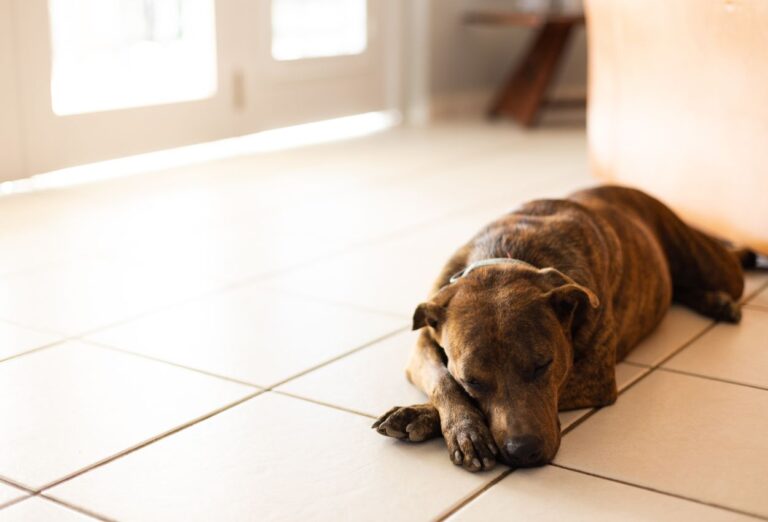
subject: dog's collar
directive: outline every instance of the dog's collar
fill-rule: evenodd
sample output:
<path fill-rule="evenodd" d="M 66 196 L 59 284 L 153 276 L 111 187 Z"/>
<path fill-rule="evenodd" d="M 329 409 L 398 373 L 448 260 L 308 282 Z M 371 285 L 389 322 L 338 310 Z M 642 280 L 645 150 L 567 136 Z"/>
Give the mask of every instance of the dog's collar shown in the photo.
<path fill-rule="evenodd" d="M 466 276 L 474 270 L 486 266 L 502 264 L 516 264 L 532 268 L 537 271 L 538 268 L 523 260 L 512 258 L 491 258 L 477 261 L 472 263 L 462 270 L 450 277 L 449 284 L 453 284 L 460 279 Z"/>

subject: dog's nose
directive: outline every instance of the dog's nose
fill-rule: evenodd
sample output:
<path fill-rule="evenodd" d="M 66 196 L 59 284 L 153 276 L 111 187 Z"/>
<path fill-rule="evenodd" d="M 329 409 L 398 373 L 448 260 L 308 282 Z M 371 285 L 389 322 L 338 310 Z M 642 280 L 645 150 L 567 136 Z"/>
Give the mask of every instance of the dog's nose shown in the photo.
<path fill-rule="evenodd" d="M 543 449 L 544 446 L 543 441 L 540 437 L 530 435 L 512 437 L 508 439 L 505 445 L 505 451 L 512 465 L 520 467 L 534 466 L 542 463 L 544 454 Z"/>

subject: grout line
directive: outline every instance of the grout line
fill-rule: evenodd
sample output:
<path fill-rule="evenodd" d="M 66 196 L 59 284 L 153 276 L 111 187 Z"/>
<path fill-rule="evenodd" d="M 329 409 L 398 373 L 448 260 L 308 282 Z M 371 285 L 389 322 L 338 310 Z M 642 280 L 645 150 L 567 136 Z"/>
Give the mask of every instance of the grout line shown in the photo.
<path fill-rule="evenodd" d="M 252 283 L 254 286 L 285 295 L 308 300 L 320 304 L 325 304 L 337 307 L 350 308 L 369 313 L 388 316 L 392 318 L 406 321 L 410 321 L 412 318 L 405 314 L 390 311 L 366 306 L 344 300 L 338 300 L 321 296 L 294 290 L 287 287 L 282 287 L 276 284 L 269 284 L 269 280 Z"/>
<path fill-rule="evenodd" d="M 404 235 L 414 235 L 447 219 L 455 218 L 478 211 L 490 203 L 501 202 L 503 198 L 495 196 L 486 198 L 472 204 L 466 205 L 447 211 L 443 214 L 427 218 L 420 222 L 392 231 L 384 233 L 371 239 L 360 239 L 351 241 L 305 262 L 290 266 L 269 270 L 251 275 L 239 280 L 212 287 L 203 291 L 161 304 L 154 307 L 87 330 L 74 335 L 67 336 L 65 340 L 80 340 L 90 335 L 195 302 L 254 284 L 267 281 L 287 273 L 305 268 L 317 263 L 366 247 L 386 242 Z M 392 316 L 392 313 L 361 307 L 347 303 L 333 303 L 336 304 L 369 312 Z M 116 262 L 114 258 L 107 256 L 103 260 L 108 263 Z M 321 300 L 314 298 L 316 302 L 334 302 L 329 300 Z M 301 294 L 305 298 L 312 297 Z M 504 201 L 510 198 L 504 196 Z M 19 324 L 12 321 L 6 321 L 15 324 Z"/>
<path fill-rule="evenodd" d="M 34 488 L 24 485 L 6 477 L 0 476 L 0 483 L 10 486 L 20 490 L 24 493 L 35 494 Z"/>
<path fill-rule="evenodd" d="M 239 280 L 212 287 L 156 306 L 89 329 L 67 337 L 70 340 L 80 340 L 100 332 L 121 326 L 144 318 L 153 316 L 200 301 L 250 286 L 257 286 L 264 290 L 278 294 L 291 295 L 318 303 L 333 304 L 342 307 L 399 318 L 403 317 L 387 312 L 369 309 L 355 305 L 331 302 L 331 301 L 301 294 L 290 294 L 279 288 L 275 288 L 262 284 L 268 280 L 295 270 L 306 268 L 314 264 L 366 245 L 366 241 L 350 244 L 295 265 L 269 270 L 249 276 Z M 401 234 L 402 231 L 387 234 L 387 236 Z M 408 229 L 419 228 L 427 225 L 416 225 Z M 372 240 L 368 243 L 375 244 L 378 240 Z M 110 257 L 106 262 L 115 262 Z"/>
<path fill-rule="evenodd" d="M 29 495 L 22 496 L 18 498 L 13 499 L 5 503 L 0 504 L 0 510 L 2 510 L 12 506 L 18 503 L 35 497 L 37 495 L 33 494 L 27 494 Z"/>
<path fill-rule="evenodd" d="M 18 353 L 12 355 L 5 358 L 0 359 L 0 364 L 7 362 L 11 360 L 35 353 L 75 340 L 75 338 L 63 338 L 56 341 L 46 344 Z"/>
<path fill-rule="evenodd" d="M 671 497 L 722 510 L 747 516 L 761 520 L 768 520 L 767 518 L 757 514 L 726 506 L 697 499 L 674 493 L 635 483 L 629 482 L 624 480 L 606 476 L 591 472 L 569 467 L 561 464 L 551 463 L 549 465 L 555 467 L 584 475 L 621 484 L 627 486 L 636 488 Z"/>
<path fill-rule="evenodd" d="M 665 367 L 661 367 L 657 370 L 684 375 L 704 380 L 708 380 L 723 383 L 745 387 L 755 389 L 762 391 L 768 391 L 768 386 L 755 385 L 726 379 L 693 372 L 682 370 Z"/>
<path fill-rule="evenodd" d="M 360 239 L 351 241 L 316 257 L 295 265 L 284 267 L 253 274 L 242 279 L 217 286 L 157 306 L 90 329 L 67 338 L 69 339 L 81 339 L 90 335 L 169 310 L 197 301 L 268 280 L 287 273 L 305 268 L 317 263 L 366 247 L 386 242 L 404 235 L 414 235 L 445 220 L 470 214 L 483 208 L 488 204 L 502 201 L 502 197 L 495 196 L 486 198 L 472 204 L 462 206 L 439 215 L 427 218 L 423 221 L 384 233 L 371 239 Z M 369 312 L 375 312 L 391 316 L 393 314 L 348 304 L 336 303 Z M 112 257 L 108 256 L 103 259 L 108 263 L 115 261 Z M 504 201 L 510 198 L 504 196 Z M 478 228 L 483 226 L 479 223 Z"/>
<path fill-rule="evenodd" d="M 89 339 L 81 339 L 77 341 L 98 348 L 116 352 L 135 357 L 156 362 L 197 373 L 218 379 L 258 389 L 262 391 L 267 390 L 263 386 L 224 375 L 193 367 L 184 365 L 179 363 L 126 349 L 121 348 Z"/>
<path fill-rule="evenodd" d="M 712 323 L 703 329 L 687 341 L 683 343 L 680 347 L 673 351 L 658 362 L 652 365 L 646 367 L 649 371 L 641 375 L 636 379 L 627 385 L 624 389 L 619 392 L 619 396 L 624 393 L 652 374 L 663 365 L 709 332 L 717 326 L 720 322 L 713 321 Z"/>
<path fill-rule="evenodd" d="M 658 362 L 649 366 L 652 370 L 657 369 L 680 353 L 685 349 L 703 337 L 717 326 L 724 323 L 717 321 L 712 321 L 712 322 L 675 350 L 663 358 Z"/>
<path fill-rule="evenodd" d="M 761 304 L 755 304 L 747 303 L 743 305 L 743 309 L 750 310 L 752 310 L 762 312 L 768 312 L 768 306 Z"/>
<path fill-rule="evenodd" d="M 260 288 L 278 293 L 284 293 L 281 289 L 262 285 L 266 281 L 291 272 L 309 267 L 313 265 L 361 248 L 390 240 L 391 238 L 400 237 L 404 232 L 413 234 L 422 229 L 431 226 L 451 215 L 450 214 L 426 220 L 427 221 L 384 234 L 372 240 L 358 240 L 297 264 L 270 270 L 248 276 L 242 279 L 211 288 L 158 306 L 79 333 L 74 338 L 82 338 L 141 319 L 192 303 L 250 286 L 262 284 Z M 374 312 L 391 317 L 395 314 L 365 308 L 354 305 L 332 302 L 337 305 L 369 312 Z M 312 297 L 301 294 L 302 297 L 315 302 L 328 304 L 332 301 Z M 295 296 L 299 294 L 288 294 Z"/>
<path fill-rule="evenodd" d="M 768 281 L 764 282 L 764 283 L 754 290 L 748 295 L 743 295 L 741 299 L 741 304 L 747 304 L 759 294 L 764 290 L 768 290 Z M 758 269 L 757 271 L 765 272 L 767 270 L 763 269 L 762 270 Z"/>
<path fill-rule="evenodd" d="M 275 393 L 295 399 L 316 404 L 325 407 L 353 414 L 371 419 L 376 419 L 377 416 L 334 404 L 291 393 L 278 390 L 268 390 L 269 393 Z"/>
<path fill-rule="evenodd" d="M 67 337 L 67 335 L 63 332 L 37 326 L 33 326 L 10 319 L 4 317 L 0 318 L 0 322 L 22 329 L 32 331 L 39 334 L 51 336 L 59 338 Z M 2 280 L 1 276 L 0 280 Z"/>
<path fill-rule="evenodd" d="M 619 363 L 629 365 L 638 368 L 643 368 L 648 369 L 652 368 L 652 366 L 647 364 L 634 362 L 626 360 L 623 360 Z"/>
<path fill-rule="evenodd" d="M 78 506 L 44 494 L 38 494 L 39 497 L 74 511 L 98 520 L 105 522 L 113 522 L 116 520 L 86 509 Z"/>
<path fill-rule="evenodd" d="M 634 366 L 641 367 L 649 370 L 643 373 L 618 392 L 619 397 L 642 380 L 649 376 L 663 364 L 703 336 L 712 329 L 719 323 L 713 322 L 685 342 L 677 349 L 654 365 L 650 366 L 631 363 Z M 561 438 L 565 436 L 590 418 L 603 408 L 593 408 L 575 421 L 561 432 Z M 475 499 L 480 494 L 477 494 L 454 508 L 448 510 L 441 515 L 440 521 L 444 520 L 456 513 L 461 508 L 465 506 Z M 483 490 L 484 491 L 501 481 L 507 475 L 505 475 Z M 665 494 L 662 490 L 657 492 Z"/>
<path fill-rule="evenodd" d="M 592 408 L 592 409 L 580 417 L 564 429 L 561 432 L 561 439 L 566 435 L 572 431 L 577 427 L 582 424 L 588 419 L 598 412 L 601 408 Z M 622 394 L 619 392 L 619 396 Z"/>
<path fill-rule="evenodd" d="M 182 431 L 195 425 L 229 410 L 254 398 L 264 393 L 262 389 L 244 397 L 186 423 L 151 438 L 127 449 L 121 451 L 104 459 L 56 480 L 36 490 L 38 494 L 44 491 L 59 485 L 83 474 L 105 465 L 152 444 Z"/>
<path fill-rule="evenodd" d="M 484 485 L 479 489 L 457 503 L 450 507 L 434 519 L 435 522 L 441 522 L 445 520 L 467 505 L 472 502 L 509 475 L 515 471 L 514 469 L 509 469 L 504 471 Z"/>
<path fill-rule="evenodd" d="M 126 349 L 115 347 L 101 342 L 88 339 L 82 339 L 77 341 L 93 346 L 133 356 L 191 371 L 219 379 L 255 388 L 261 391 L 278 391 L 273 389 L 284 384 L 360 351 L 401 333 L 407 329 L 407 326 L 403 326 L 345 352 L 337 355 L 314 366 L 307 368 L 276 383 L 268 386 L 257 384 L 201 369 L 184 365 L 168 360 L 152 356 Z"/>
<path fill-rule="evenodd" d="M 642 365 L 635 363 L 629 363 L 635 366 L 647 369 L 648 371 L 641 374 L 634 380 L 628 384 L 622 389 L 618 391 L 617 399 L 626 392 L 640 382 L 652 374 L 663 364 L 699 339 L 704 335 L 715 327 L 719 323 L 713 322 L 684 343 L 678 348 L 662 359 L 657 363 L 653 365 Z M 594 409 L 578 419 L 564 430 L 563 429 L 562 436 L 572 431 L 596 413 L 603 408 L 594 408 Z"/>
<path fill-rule="evenodd" d="M 316 365 L 284 379 L 265 388 L 266 391 L 271 391 L 275 388 L 283 385 L 307 374 L 331 364 L 348 356 L 363 350 L 378 343 L 404 332 L 408 331 L 409 327 L 408 326 L 404 326 L 397 329 L 363 344 L 346 352 L 342 353 Z"/>
<path fill-rule="evenodd" d="M 332 363 L 342 358 L 352 354 L 399 332 L 398 331 L 359 347 L 327 361 L 276 384 L 264 391 L 273 391 L 277 393 L 312 402 L 325 406 L 334 408 L 370 417 L 371 416 L 350 410 L 346 410 L 340 407 L 301 397 L 277 390 L 273 390 L 274 387 L 279 386 L 294 379 L 302 376 L 310 372 Z M 263 274 L 251 277 L 252 281 L 244 280 L 239 283 L 232 283 L 218 289 L 210 291 L 195 297 L 185 298 L 185 300 L 177 303 L 170 303 L 164 306 L 160 309 L 155 309 L 139 315 L 138 317 L 141 317 L 152 314 L 179 306 L 195 300 L 202 299 L 221 293 L 257 282 L 264 279 L 267 279 L 272 276 Z M 453 509 L 453 513 L 470 502 L 479 496 L 484 492 L 510 474 L 514 470 L 509 470 L 502 473 L 491 481 L 485 486 L 463 502 L 461 505 Z M 326 257 L 332 257 L 348 251 L 366 246 L 366 242 L 363 241 L 361 245 L 354 243 L 336 252 L 326 255 L 307 263 L 305 266 L 319 261 Z M 122 453 L 110 459 L 109 462 L 138 449 L 179 431 L 186 428 L 182 427 L 174 431 L 169 432 L 151 441 L 142 444 L 142 445 Z M 648 366 L 631 363 L 635 366 L 640 366 L 646 368 L 650 368 L 650 371 L 636 380 L 625 388 L 621 393 L 625 391 L 640 380 L 651 373 L 656 369 L 666 370 L 658 367 L 672 357 L 671 356 L 666 358 L 661 362 L 654 366 Z M 117 351 L 121 351 L 142 357 L 142 354 L 136 354 L 136 353 L 91 342 L 92 341 L 86 341 L 108 349 L 113 349 Z M 180 365 L 159 359 L 155 359 L 147 356 L 148 359 L 153 359 L 159 362 L 163 362 L 191 370 L 203 373 L 208 373 L 203 371 L 185 367 Z M 684 345 L 674 353 L 671 355 L 673 356 L 697 339 L 712 327 L 706 329 L 698 336 Z M 53 345 L 59 344 L 72 339 L 82 339 L 85 335 L 89 335 L 94 332 L 86 333 L 73 338 L 68 338 L 52 344 Z M 209 374 L 209 375 L 252 386 L 256 385 L 239 381 L 214 374 Z M 593 410 L 592 412 L 587 414 L 574 424 L 578 425 L 597 410 Z M 427 221 L 427 224 L 433 224 L 441 219 L 445 219 L 446 215 L 441 217 L 432 219 Z M 219 412 L 210 414 L 209 416 L 201 418 L 198 422 L 200 422 L 221 412 L 220 410 Z M 251 397 L 246 398 L 239 402 L 238 404 L 244 402 L 249 399 L 261 394 L 263 392 L 259 392 Z M 107 462 L 103 462 L 81 472 L 81 473 L 102 465 Z M 285 270 L 287 273 L 301 267 L 301 266 L 297 267 L 292 267 Z M 98 331 L 115 326 L 116 325 L 108 325 L 108 326 L 96 329 Z M 564 430 L 564 434 L 571 430 L 575 426 L 572 424 L 568 429 Z M 368 242 L 373 245 L 376 241 L 383 241 L 380 237 L 379 239 Z M 760 290 L 755 292 L 752 297 L 768 285 L 767 282 Z M 123 322 L 129 322 L 137 318 L 137 317 L 132 317 Z M 452 514 L 452 513 L 449 513 L 439 520 L 443 520 Z M 33 352 L 43 348 L 42 347 L 28 352 L 24 352 L 24 354 Z M 62 482 L 78 475 L 72 475 L 74 476 L 62 480 Z M 40 495 L 50 500 L 54 500 L 44 495 Z M 466 210 L 460 213 L 467 213 L 472 210 Z M 235 407 L 237 404 L 235 404 L 229 407 Z M 59 502 L 63 505 L 67 505 L 62 502 Z M 455 213 L 450 213 L 447 215 L 451 215 Z M 471 207 L 475 209 L 479 207 Z M 386 236 L 393 235 L 394 234 L 389 234 Z M 122 324 L 120 321 L 118 324 Z"/>
<path fill-rule="evenodd" d="M 370 418 L 376 417 L 358 411 L 311 399 L 272 389 L 277 386 L 281 385 L 371 346 L 406 330 L 408 326 L 404 326 L 308 369 L 266 388 L 218 375 L 147 356 L 85 340 L 79 341 L 98 348 L 111 350 L 196 372 L 253 387 L 257 386 L 258 390 L 234 402 L 224 406 L 170 430 L 92 464 L 54 481 L 38 489 L 34 489 L 22 486 L 1 477 L 0 480 L 31 494 L 36 495 L 95 469 L 177 433 L 226 411 L 265 393 L 270 391 L 327 407 Z"/>

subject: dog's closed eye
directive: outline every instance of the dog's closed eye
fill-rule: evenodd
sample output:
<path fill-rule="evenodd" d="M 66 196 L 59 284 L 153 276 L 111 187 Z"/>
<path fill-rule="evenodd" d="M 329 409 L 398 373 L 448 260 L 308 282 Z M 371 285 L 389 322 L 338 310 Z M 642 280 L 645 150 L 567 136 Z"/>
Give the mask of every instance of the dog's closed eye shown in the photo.
<path fill-rule="evenodd" d="M 475 393 L 479 393 L 485 390 L 485 385 L 476 378 L 466 378 L 461 381 L 467 389 Z"/>
<path fill-rule="evenodd" d="M 536 379 L 540 378 L 546 374 L 552 363 L 552 358 L 542 363 L 537 364 L 534 368 L 532 374 L 532 379 Z"/>

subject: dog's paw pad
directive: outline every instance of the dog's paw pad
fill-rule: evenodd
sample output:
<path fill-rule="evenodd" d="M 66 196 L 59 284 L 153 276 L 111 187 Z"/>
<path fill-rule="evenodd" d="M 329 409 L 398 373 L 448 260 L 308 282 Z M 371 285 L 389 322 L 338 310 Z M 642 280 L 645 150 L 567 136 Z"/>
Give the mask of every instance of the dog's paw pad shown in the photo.
<path fill-rule="evenodd" d="M 428 404 L 403 407 L 394 407 L 384 414 L 371 427 L 382 435 L 413 442 L 420 442 L 436 436 L 440 434 L 440 427 L 439 416 L 436 409 Z"/>

